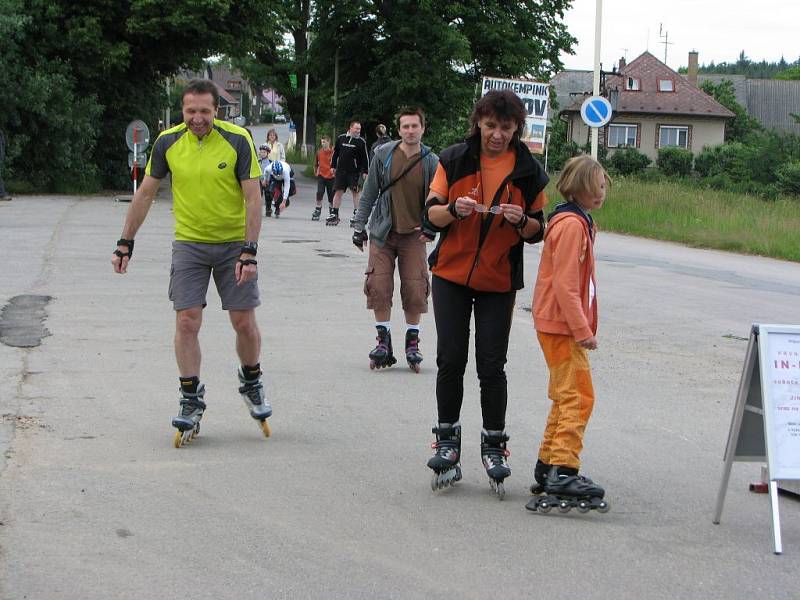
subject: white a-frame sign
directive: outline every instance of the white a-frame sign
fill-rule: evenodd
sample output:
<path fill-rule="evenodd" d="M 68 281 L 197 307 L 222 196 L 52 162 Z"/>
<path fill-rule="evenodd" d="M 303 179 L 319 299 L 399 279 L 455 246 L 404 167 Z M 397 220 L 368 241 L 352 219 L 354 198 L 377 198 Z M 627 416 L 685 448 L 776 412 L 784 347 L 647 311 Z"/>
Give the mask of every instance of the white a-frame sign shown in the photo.
<path fill-rule="evenodd" d="M 767 461 L 769 470 L 769 486 L 775 554 L 782 554 L 777 481 L 800 481 L 800 325 L 756 325 L 752 327 L 725 453 L 725 463 L 713 523 L 719 524 L 733 461 Z"/>

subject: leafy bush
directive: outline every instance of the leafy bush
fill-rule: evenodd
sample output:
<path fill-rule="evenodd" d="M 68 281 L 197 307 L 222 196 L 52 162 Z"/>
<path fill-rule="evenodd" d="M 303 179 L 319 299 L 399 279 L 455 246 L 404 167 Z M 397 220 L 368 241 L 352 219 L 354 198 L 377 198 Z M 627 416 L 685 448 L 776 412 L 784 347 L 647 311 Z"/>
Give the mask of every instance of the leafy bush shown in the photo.
<path fill-rule="evenodd" d="M 735 142 L 712 147 L 705 147 L 695 160 L 695 169 L 702 177 L 712 177 L 723 174 L 733 181 L 746 181 L 752 178 L 752 169 L 751 162 L 753 153 L 752 149 L 739 142 Z"/>
<path fill-rule="evenodd" d="M 613 172 L 622 175 L 629 175 L 643 172 L 651 162 L 651 159 L 634 148 L 622 148 L 614 151 L 607 162 Z"/>
<path fill-rule="evenodd" d="M 800 160 L 786 163 L 777 169 L 776 173 L 777 179 L 777 184 L 780 190 L 784 193 L 800 196 Z"/>
<path fill-rule="evenodd" d="M 668 147 L 659 149 L 657 160 L 657 165 L 660 171 L 666 175 L 671 176 L 687 176 L 692 172 L 693 155 L 690 150 L 674 147 Z"/>

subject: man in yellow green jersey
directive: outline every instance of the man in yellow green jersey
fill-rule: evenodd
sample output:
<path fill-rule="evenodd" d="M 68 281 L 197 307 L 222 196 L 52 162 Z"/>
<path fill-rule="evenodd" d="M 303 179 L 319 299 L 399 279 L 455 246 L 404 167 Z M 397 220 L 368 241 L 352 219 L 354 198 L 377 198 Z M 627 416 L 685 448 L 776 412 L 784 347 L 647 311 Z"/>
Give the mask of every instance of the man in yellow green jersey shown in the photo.
<path fill-rule="evenodd" d="M 239 389 L 252 417 L 260 422 L 265 435 L 270 435 L 266 419 L 273 413 L 263 391 L 260 364 L 260 333 L 255 316 L 255 308 L 260 304 L 256 255 L 261 224 L 259 179 L 261 172 L 252 140 L 244 129 L 215 118 L 220 99 L 216 86 L 209 80 L 192 80 L 182 92 L 183 123 L 161 132 L 154 145 L 144 178 L 131 203 L 112 263 L 115 273 L 125 274 L 132 256 L 135 235 L 145 219 L 162 179 L 171 173 L 175 225 L 169 293 L 176 314 L 175 351 L 179 373 L 181 395 L 179 413 L 171 422 L 178 431 L 175 436 L 176 448 L 199 433 L 199 423 L 206 406 L 204 399 L 205 387 L 200 381 L 201 352 L 198 338 L 209 280 L 212 275 L 224 309 L 228 311 L 236 336 L 236 345 L 239 361 Z"/>

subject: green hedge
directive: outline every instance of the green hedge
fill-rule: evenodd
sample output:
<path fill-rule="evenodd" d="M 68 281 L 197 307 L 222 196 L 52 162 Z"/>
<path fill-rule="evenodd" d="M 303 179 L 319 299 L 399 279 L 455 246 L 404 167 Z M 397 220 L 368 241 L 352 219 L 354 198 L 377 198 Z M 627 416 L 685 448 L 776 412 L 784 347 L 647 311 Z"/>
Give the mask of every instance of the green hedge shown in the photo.
<path fill-rule="evenodd" d="M 656 163 L 659 170 L 667 176 L 687 176 L 691 174 L 693 162 L 693 155 L 690 150 L 674 147 L 668 147 L 659 149 Z"/>

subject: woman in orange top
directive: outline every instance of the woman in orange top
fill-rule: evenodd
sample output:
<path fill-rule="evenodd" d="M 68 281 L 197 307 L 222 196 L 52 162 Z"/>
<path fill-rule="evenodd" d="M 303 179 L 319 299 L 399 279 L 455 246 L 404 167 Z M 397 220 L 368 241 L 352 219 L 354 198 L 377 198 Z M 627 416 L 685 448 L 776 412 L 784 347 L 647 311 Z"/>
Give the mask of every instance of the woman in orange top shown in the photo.
<path fill-rule="evenodd" d="M 501 497 L 504 493 L 503 480 L 510 475 L 507 459 L 505 424 L 507 401 L 507 386 L 504 368 L 516 291 L 523 287 L 522 251 L 524 242 L 533 243 L 541 241 L 544 228 L 542 210 L 547 200 L 543 191 L 549 179 L 520 138 L 527 113 L 520 99 L 512 91 L 491 91 L 477 102 L 470 117 L 471 131 L 467 141 L 447 148 L 441 153 L 439 166 L 431 186 L 423 218 L 423 230 L 441 232 L 439 243 L 429 257 L 432 273 L 432 295 L 438 337 L 437 354 L 437 385 L 438 423 L 434 428 L 436 453 L 427 464 L 433 471 L 432 488 L 437 489 L 460 480 L 460 413 L 463 397 L 463 379 L 468 356 L 471 316 L 475 315 L 475 352 L 483 420 L 481 454 L 490 482 Z"/>

